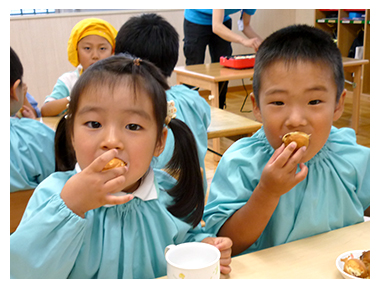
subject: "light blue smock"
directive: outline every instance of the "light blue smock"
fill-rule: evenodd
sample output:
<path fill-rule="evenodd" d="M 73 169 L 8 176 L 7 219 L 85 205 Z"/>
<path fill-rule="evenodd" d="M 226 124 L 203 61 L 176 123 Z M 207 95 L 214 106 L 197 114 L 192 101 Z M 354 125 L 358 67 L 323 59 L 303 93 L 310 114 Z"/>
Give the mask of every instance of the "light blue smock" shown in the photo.
<path fill-rule="evenodd" d="M 168 102 L 174 100 L 176 109 L 177 109 L 176 118 L 184 122 L 191 130 L 195 138 L 197 146 L 199 163 L 204 172 L 203 179 L 204 190 L 206 193 L 207 187 L 207 183 L 205 165 L 204 161 L 207 150 L 208 139 L 207 136 L 207 130 L 210 124 L 211 120 L 210 106 L 199 94 L 198 92 L 190 89 L 184 85 L 176 85 L 166 91 L 167 99 Z M 165 148 L 159 157 L 154 159 L 151 165 L 153 168 L 160 169 L 164 168 L 171 158 L 172 157 L 175 143 L 172 131 L 169 129 Z"/>
<path fill-rule="evenodd" d="M 199 225 L 195 230 L 188 224 L 172 216 L 167 210 L 165 205 L 171 202 L 171 198 L 161 187 L 170 188 L 175 180 L 161 170 L 155 170 L 154 175 L 165 175 L 166 178 L 160 177 L 162 183 L 158 184 L 152 177 L 153 188 L 158 189 L 158 198 L 143 200 L 137 197 L 125 204 L 108 207 L 104 206 L 87 212 L 84 219 L 76 215 L 68 208 L 60 197 L 60 193 L 67 180 L 76 173 L 76 169 L 72 171 L 55 173 L 40 184 L 31 198 L 21 222 L 16 231 L 10 236 L 10 272 L 11 278 L 153 278 L 166 275 L 166 262 L 164 256 L 164 250 L 167 245 L 195 241 L 200 241 L 211 235 L 202 233 Z"/>
<path fill-rule="evenodd" d="M 33 189 L 47 177 L 55 171 L 54 138 L 54 131 L 42 123 L 36 120 L 28 118 L 10 118 L 10 192 L 13 192 L 22 190 Z"/>
<path fill-rule="evenodd" d="M 363 213 L 370 205 L 370 149 L 357 144 L 355 132 L 348 128 L 339 129 L 332 127 L 329 138 L 324 146 L 312 159 L 305 163 L 308 168 L 308 174 L 306 178 L 287 193 L 282 195 L 276 209 L 259 239 L 247 249 L 244 253 L 252 252 L 354 224 L 363 222 Z M 212 181 L 207 205 L 205 206 L 204 219 L 206 224 L 205 231 L 217 234 L 223 223 L 247 202 L 258 183 L 263 169 L 274 152 L 265 135 L 264 130 L 261 129 L 251 137 L 242 139 L 236 142 L 229 148 L 220 161 Z"/>

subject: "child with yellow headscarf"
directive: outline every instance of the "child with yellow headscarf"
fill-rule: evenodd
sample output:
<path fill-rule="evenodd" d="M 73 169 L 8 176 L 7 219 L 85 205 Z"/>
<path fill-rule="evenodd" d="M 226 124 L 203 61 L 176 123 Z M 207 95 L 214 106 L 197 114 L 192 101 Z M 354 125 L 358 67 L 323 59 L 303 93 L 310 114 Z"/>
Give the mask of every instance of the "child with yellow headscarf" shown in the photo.
<path fill-rule="evenodd" d="M 73 28 L 70 35 L 67 48 L 69 62 L 77 69 L 74 71 L 65 73 L 59 77 L 50 95 L 46 97 L 44 104 L 41 109 L 42 116 L 55 116 L 64 113 L 70 100 L 70 94 L 72 88 L 81 74 L 91 65 L 97 61 L 108 57 L 114 54 L 115 42 L 117 31 L 109 22 L 96 18 L 87 18 L 77 23 Z"/>

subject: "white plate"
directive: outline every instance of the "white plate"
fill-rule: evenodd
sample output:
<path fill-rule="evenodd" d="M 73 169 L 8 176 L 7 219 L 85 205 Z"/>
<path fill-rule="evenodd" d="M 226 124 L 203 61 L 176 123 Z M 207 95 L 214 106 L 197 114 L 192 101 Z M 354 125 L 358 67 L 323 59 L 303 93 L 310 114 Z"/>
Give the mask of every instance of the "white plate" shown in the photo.
<path fill-rule="evenodd" d="M 349 251 L 342 254 L 336 259 L 336 266 L 339 271 L 344 278 L 347 279 L 363 279 L 350 275 L 343 271 L 344 266 L 344 262 L 343 262 L 340 260 L 350 256 L 352 253 L 353 257 L 353 258 L 360 259 L 360 257 L 364 251 L 369 251 L 367 250 L 352 250 L 354 251 Z"/>

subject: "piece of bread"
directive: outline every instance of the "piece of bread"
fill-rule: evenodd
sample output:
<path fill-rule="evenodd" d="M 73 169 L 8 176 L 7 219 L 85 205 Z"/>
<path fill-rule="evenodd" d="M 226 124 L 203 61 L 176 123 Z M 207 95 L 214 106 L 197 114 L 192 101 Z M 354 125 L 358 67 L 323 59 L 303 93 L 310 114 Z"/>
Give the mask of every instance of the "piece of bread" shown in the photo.
<path fill-rule="evenodd" d="M 360 257 L 361 260 L 365 263 L 370 263 L 370 250 L 368 251 L 364 251 Z"/>
<path fill-rule="evenodd" d="M 102 171 L 104 171 L 115 168 L 120 167 L 126 166 L 126 163 L 123 161 L 117 158 L 113 158 L 103 169 Z"/>
<path fill-rule="evenodd" d="M 366 278 L 368 277 L 368 273 L 367 269 L 365 265 L 362 260 L 356 259 L 349 259 L 345 262 L 343 271 L 353 276 L 361 278 Z"/>
<path fill-rule="evenodd" d="M 291 132 L 286 134 L 281 138 L 286 147 L 287 146 L 293 141 L 297 143 L 297 145 L 296 150 L 297 150 L 303 146 L 308 147 L 309 143 L 309 137 L 311 136 L 303 132 Z"/>

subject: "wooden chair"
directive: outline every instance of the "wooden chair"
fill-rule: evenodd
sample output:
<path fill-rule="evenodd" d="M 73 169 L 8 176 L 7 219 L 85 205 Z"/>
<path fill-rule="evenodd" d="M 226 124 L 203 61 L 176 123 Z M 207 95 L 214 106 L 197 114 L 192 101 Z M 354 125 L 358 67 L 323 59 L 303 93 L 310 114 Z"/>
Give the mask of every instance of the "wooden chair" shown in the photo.
<path fill-rule="evenodd" d="M 13 233 L 17 228 L 20 222 L 28 202 L 34 191 L 34 189 L 30 189 L 30 190 L 19 191 L 10 193 L 10 233 Z"/>

